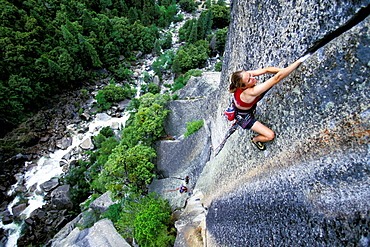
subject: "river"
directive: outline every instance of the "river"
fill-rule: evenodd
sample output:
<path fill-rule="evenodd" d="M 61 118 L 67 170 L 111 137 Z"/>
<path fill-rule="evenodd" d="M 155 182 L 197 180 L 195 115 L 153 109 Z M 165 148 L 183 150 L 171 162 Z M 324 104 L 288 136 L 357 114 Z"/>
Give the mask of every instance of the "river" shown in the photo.
<path fill-rule="evenodd" d="M 4 247 L 12 247 L 17 246 L 17 241 L 25 224 L 25 219 L 27 219 L 33 211 L 47 203 L 44 199 L 45 192 L 41 189 L 40 185 L 50 180 L 63 174 L 63 167 L 60 165 L 62 161 L 68 153 L 73 152 L 82 153 L 83 151 L 81 145 L 85 140 L 98 134 L 102 127 L 111 126 L 115 126 L 117 132 L 124 125 L 129 116 L 127 113 L 119 118 L 111 117 L 104 113 L 96 114 L 93 120 L 80 126 L 76 125 L 70 125 L 67 129 L 72 138 L 72 144 L 65 150 L 60 149 L 48 155 L 49 157 L 43 156 L 34 163 L 32 162 L 25 162 L 25 166 L 27 171 L 23 174 L 17 174 L 16 176 L 17 182 L 7 194 L 10 196 L 16 193 L 18 194 L 15 198 L 8 206 L 8 210 L 13 216 L 13 206 L 22 201 L 27 201 L 27 206 L 15 219 L 13 223 L 5 225 L 0 220 L 0 227 L 4 229 L 8 235 L 8 239 Z M 15 190 L 19 185 L 24 185 L 29 192 L 23 193 L 18 193 Z M 79 159 L 79 156 L 72 156 L 72 160 L 68 160 L 68 163 L 75 159 Z M 81 134 L 81 130 L 86 129 L 88 126 L 88 132 Z"/>

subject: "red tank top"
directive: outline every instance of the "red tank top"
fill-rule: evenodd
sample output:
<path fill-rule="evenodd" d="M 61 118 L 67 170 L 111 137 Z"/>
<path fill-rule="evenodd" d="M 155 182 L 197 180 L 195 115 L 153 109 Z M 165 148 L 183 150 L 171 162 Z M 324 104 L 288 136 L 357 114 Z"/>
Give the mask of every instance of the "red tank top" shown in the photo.
<path fill-rule="evenodd" d="M 239 106 L 249 108 L 253 106 L 253 105 L 259 101 L 260 97 L 259 95 L 253 102 L 249 103 L 247 103 L 241 100 L 240 96 L 241 94 L 244 90 L 243 90 L 239 88 L 237 88 L 235 93 L 234 94 L 234 99 Z"/>

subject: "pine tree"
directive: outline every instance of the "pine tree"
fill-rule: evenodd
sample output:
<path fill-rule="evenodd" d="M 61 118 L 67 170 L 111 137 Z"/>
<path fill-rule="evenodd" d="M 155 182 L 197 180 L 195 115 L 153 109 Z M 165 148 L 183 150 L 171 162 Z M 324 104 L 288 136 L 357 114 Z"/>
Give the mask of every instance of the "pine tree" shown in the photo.
<path fill-rule="evenodd" d="M 207 12 L 204 24 L 205 28 L 205 37 L 211 33 L 213 23 L 212 18 L 213 20 L 213 13 L 211 9 L 210 8 Z"/>
<path fill-rule="evenodd" d="M 192 27 L 188 40 L 189 43 L 195 43 L 198 39 L 198 25 L 196 19 L 193 23 Z"/>

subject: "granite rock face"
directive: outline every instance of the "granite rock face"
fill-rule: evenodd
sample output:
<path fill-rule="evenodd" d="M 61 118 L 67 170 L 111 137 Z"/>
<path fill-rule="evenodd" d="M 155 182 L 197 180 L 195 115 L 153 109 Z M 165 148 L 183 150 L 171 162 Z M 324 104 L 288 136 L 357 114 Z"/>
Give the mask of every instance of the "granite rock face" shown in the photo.
<path fill-rule="evenodd" d="M 108 219 L 102 219 L 94 224 L 91 228 L 81 230 L 77 227 L 72 230 L 67 237 L 56 244 L 51 245 L 54 246 L 62 246 L 85 247 L 98 247 L 102 246 L 109 247 L 130 247 L 130 245 L 119 235 L 114 227 L 113 223 Z"/>
<path fill-rule="evenodd" d="M 256 150 L 249 141 L 254 132 L 239 129 L 231 136 L 218 156 L 210 155 L 207 164 L 199 164 L 202 169 L 200 176 L 196 179 L 193 198 L 189 195 L 188 203 L 197 200 L 207 210 L 201 212 L 199 218 L 206 214 L 202 221 L 192 220 L 188 217 L 196 218 L 187 206 L 179 217 L 177 246 L 198 246 L 186 237 L 190 227 L 201 235 L 197 244 L 210 246 L 369 246 L 370 202 L 370 92 L 369 88 L 370 66 L 370 17 L 366 19 L 319 50 L 293 73 L 273 88 L 258 105 L 256 118 L 276 132 L 276 139 L 266 144 L 267 150 L 263 152 Z M 223 117 L 223 113 L 232 96 L 227 92 L 230 74 L 237 70 L 251 70 L 269 66 L 284 67 L 295 61 L 316 41 L 346 22 L 360 7 L 368 5 L 369 1 L 343 1 L 339 2 L 325 1 L 247 1 L 237 0 L 232 3 L 231 20 L 225 54 L 223 68 L 217 90 L 203 91 L 202 113 L 209 130 L 211 146 L 218 147 L 231 124 Z M 198 91 L 188 85 L 183 89 L 184 97 Z M 172 114 L 170 122 L 183 122 L 180 115 Z M 183 134 L 184 130 L 179 127 L 172 128 L 174 135 Z M 200 110 L 194 106 L 188 109 L 187 117 Z M 270 76 L 260 76 L 258 80 L 263 81 Z M 179 163 L 187 157 L 177 156 Z M 174 110 L 185 112 L 185 108 Z M 210 149 L 204 145 L 204 150 Z"/>

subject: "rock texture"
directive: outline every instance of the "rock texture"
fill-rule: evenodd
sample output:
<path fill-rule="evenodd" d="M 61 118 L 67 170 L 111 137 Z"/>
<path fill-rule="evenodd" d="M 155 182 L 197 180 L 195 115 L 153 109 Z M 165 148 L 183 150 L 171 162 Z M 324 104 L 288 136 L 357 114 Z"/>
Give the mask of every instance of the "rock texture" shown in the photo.
<path fill-rule="evenodd" d="M 86 211 L 80 214 L 75 218 L 64 226 L 45 246 L 58 247 L 66 246 L 83 247 L 128 247 L 130 246 L 120 235 L 116 230 L 111 220 L 107 219 L 101 219 L 101 214 L 107 211 L 110 205 L 114 204 L 111 198 L 111 192 L 106 192 L 91 203 Z"/>
<path fill-rule="evenodd" d="M 98 247 L 102 246 L 109 247 L 131 247 L 117 232 L 113 224 L 109 219 L 103 219 L 95 223 L 93 227 L 87 229 L 79 230 L 79 228 L 75 228 L 68 236 L 68 237 L 64 239 L 57 244 L 51 246 L 60 246 L 83 247 Z"/>
<path fill-rule="evenodd" d="M 369 31 L 370 17 L 320 49 L 291 75 L 273 88 L 258 105 L 257 118 L 276 132 L 276 139 L 267 144 L 267 150 L 261 153 L 252 146 L 249 139 L 256 133 L 239 129 L 231 136 L 217 158 L 212 155 L 206 164 L 198 163 L 202 170 L 199 177 L 193 180 L 193 193 L 186 195 L 187 205 L 180 213 L 177 225 L 179 231 L 175 246 L 360 246 L 369 246 L 370 206 L 369 146 L 370 130 L 370 95 L 369 86 L 370 64 Z M 369 1 L 343 1 L 339 2 L 325 1 L 249 1 L 237 0 L 232 3 L 232 15 L 221 77 L 216 89 L 202 92 L 203 98 L 192 99 L 193 102 L 178 101 L 167 126 L 168 133 L 177 136 L 184 134 L 185 122 L 200 111 L 208 127 L 210 138 L 206 133 L 190 136 L 200 142 L 209 138 L 213 147 L 217 147 L 231 124 L 222 115 L 231 97 L 227 92 L 229 76 L 236 70 L 250 70 L 269 66 L 284 67 L 298 59 L 315 41 L 344 23 L 363 5 L 367 5 Z M 176 153 L 175 171 L 180 163 L 185 171 L 190 166 L 189 157 Z M 160 151 L 168 154 L 159 158 L 161 166 L 171 172 L 171 164 L 166 162 L 171 154 L 170 147 Z M 182 89 L 182 98 L 193 97 L 195 83 Z M 178 148 L 193 148 L 180 138 L 172 143 Z M 206 210 L 190 209 L 192 201 L 197 201 Z M 200 161 L 205 159 L 208 146 L 203 145 L 203 151 L 198 151 Z M 269 76 L 261 76 L 259 80 L 264 81 Z M 201 218 L 205 215 L 199 222 L 196 215 Z"/>

